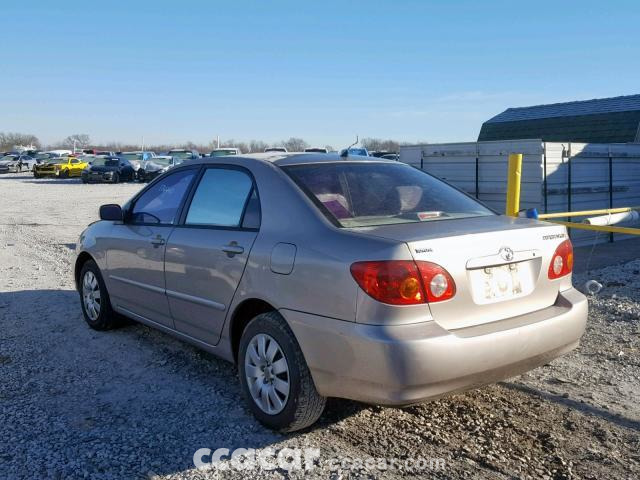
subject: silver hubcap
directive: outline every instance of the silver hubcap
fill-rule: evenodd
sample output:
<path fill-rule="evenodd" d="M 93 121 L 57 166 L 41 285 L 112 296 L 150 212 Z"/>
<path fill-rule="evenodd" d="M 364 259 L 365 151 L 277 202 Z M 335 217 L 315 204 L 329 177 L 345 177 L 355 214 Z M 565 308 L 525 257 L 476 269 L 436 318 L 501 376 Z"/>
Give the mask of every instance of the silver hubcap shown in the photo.
<path fill-rule="evenodd" d="M 96 321 L 100 313 L 100 291 L 98 282 L 93 272 L 87 271 L 84 276 L 82 285 L 83 301 L 86 313 L 92 321 Z"/>
<path fill-rule="evenodd" d="M 282 411 L 286 405 L 289 396 L 290 386 L 290 378 L 288 364 L 280 345 L 270 336 L 266 334 L 258 334 L 251 339 L 246 352 L 244 362 L 246 380 L 253 400 L 264 413 L 275 415 Z"/>

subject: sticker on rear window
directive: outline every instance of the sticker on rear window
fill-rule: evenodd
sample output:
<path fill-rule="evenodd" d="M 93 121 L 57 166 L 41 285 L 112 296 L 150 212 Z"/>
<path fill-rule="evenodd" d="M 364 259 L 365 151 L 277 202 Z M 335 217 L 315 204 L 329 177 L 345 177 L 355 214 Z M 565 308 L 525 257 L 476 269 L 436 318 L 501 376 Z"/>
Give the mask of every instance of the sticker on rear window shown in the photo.
<path fill-rule="evenodd" d="M 428 211 L 424 212 L 417 212 L 418 219 L 422 221 L 440 217 L 444 213 L 441 211 Z"/>

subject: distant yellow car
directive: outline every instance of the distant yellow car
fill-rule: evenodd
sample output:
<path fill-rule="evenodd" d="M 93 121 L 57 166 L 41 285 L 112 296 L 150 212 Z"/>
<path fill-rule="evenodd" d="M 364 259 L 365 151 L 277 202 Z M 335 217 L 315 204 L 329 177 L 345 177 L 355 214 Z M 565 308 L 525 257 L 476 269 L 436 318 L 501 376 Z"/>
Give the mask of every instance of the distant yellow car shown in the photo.
<path fill-rule="evenodd" d="M 80 177 L 83 170 L 89 166 L 88 163 L 72 156 L 68 157 L 52 158 L 42 163 L 35 166 L 34 171 L 34 178 L 49 177 L 57 177 L 61 178 Z"/>

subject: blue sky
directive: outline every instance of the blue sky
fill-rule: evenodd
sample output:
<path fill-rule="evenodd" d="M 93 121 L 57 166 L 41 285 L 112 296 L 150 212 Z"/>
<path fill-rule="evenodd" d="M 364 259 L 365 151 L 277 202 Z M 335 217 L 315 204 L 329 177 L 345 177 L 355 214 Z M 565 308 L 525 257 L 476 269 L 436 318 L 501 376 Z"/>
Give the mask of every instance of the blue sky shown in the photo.
<path fill-rule="evenodd" d="M 640 93 L 640 6 L 639 2 L 543 1 L 532 2 L 480 1 L 213 1 L 110 1 L 96 2 L 2 0 L 3 25 L 0 40 L 2 71 L 0 78 L 0 130 L 33 133 L 48 144 L 74 133 L 88 133 L 96 142 L 145 140 L 152 143 L 207 142 L 216 137 L 273 141 L 298 135 L 313 144 L 341 146 L 351 143 L 355 135 L 432 142 L 475 140 L 482 121 L 512 106 Z"/>

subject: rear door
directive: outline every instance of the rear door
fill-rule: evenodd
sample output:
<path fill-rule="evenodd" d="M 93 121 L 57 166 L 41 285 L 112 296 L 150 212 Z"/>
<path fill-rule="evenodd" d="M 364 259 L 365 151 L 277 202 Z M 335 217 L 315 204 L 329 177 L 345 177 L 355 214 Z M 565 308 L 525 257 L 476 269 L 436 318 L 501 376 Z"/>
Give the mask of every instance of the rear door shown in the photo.
<path fill-rule="evenodd" d="M 165 261 L 166 293 L 177 330 L 209 344 L 214 344 L 218 342 L 228 309 L 243 273 L 251 249 L 260 226 L 260 205 L 252 175 L 245 169 L 228 166 L 212 166 L 204 170 L 180 222 L 170 236 L 167 246 Z"/>
<path fill-rule="evenodd" d="M 124 223 L 114 225 L 107 248 L 107 259 L 110 297 L 116 306 L 126 311 L 172 328 L 173 324 L 165 291 L 164 262 L 166 243 L 178 219 L 181 206 L 198 171 L 196 168 L 178 170 L 153 184 L 134 200 Z"/>

